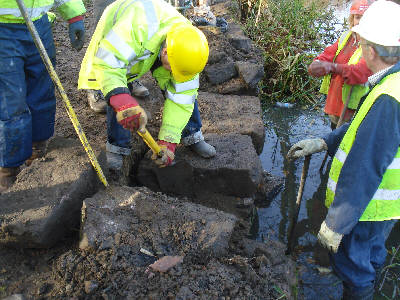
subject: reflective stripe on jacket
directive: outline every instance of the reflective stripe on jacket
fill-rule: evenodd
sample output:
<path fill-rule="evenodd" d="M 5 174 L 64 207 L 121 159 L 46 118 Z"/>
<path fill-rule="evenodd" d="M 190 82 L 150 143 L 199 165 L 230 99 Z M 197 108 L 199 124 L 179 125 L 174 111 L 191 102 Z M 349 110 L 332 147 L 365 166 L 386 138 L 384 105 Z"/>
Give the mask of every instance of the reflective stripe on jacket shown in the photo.
<path fill-rule="evenodd" d="M 329 207 L 334 200 L 335 196 L 337 182 L 338 182 L 342 166 L 343 166 L 355 140 L 358 128 L 377 98 L 384 93 L 396 99 L 400 103 L 400 71 L 387 76 L 377 85 L 370 92 L 354 118 L 341 142 L 332 162 L 327 186 L 325 206 Z M 380 185 L 362 215 L 359 221 L 379 221 L 400 218 L 400 146 L 392 162 L 384 172 Z"/>
<path fill-rule="evenodd" d="M 352 109 L 356 109 L 361 98 L 363 96 L 367 93 L 368 87 L 364 85 L 354 85 L 351 94 L 348 106 L 348 108 Z M 353 33 L 351 31 L 347 31 L 340 36 L 338 43 L 338 48 L 334 57 L 333 62 L 334 62 L 336 58 L 342 50 Z M 320 89 L 320 93 L 324 94 L 328 94 L 331 78 L 331 73 L 324 76 Z M 352 65 L 356 64 L 361 60 L 362 54 L 361 46 L 360 45 L 350 58 L 347 64 Z M 343 103 L 346 103 L 347 98 L 350 92 L 352 86 L 344 83 L 342 89 L 342 99 Z"/>
<path fill-rule="evenodd" d="M 32 21 L 33 21 L 38 19 L 50 10 L 54 5 L 61 15 L 66 21 L 77 16 L 83 15 L 86 11 L 82 0 L 24 0 L 24 3 L 27 9 L 28 17 L 29 15 Z M 0 23 L 25 23 L 24 19 L 15 0 L 0 0 Z"/>
<path fill-rule="evenodd" d="M 176 23 L 191 23 L 173 7 L 164 1 L 154 0 L 118 0 L 107 7 L 100 19 L 82 62 L 78 84 L 78 89 L 100 89 L 105 96 L 117 88 L 127 87 L 127 83 L 139 78 L 151 69 L 159 54 L 162 45 L 171 26 Z M 179 143 L 182 131 L 191 116 L 199 85 L 197 74 L 193 79 L 183 83 L 178 83 L 173 80 L 171 73 L 162 67 L 158 67 L 152 74 L 165 94 L 166 100 L 164 106 L 162 126 L 160 130 L 159 139 L 175 143 Z"/>

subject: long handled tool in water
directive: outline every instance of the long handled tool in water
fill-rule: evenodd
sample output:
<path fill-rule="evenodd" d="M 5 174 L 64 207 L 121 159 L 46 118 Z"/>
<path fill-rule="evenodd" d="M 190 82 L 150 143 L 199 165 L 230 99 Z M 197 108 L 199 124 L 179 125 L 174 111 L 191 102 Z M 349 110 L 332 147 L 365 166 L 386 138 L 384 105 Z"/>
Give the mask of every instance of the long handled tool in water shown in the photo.
<path fill-rule="evenodd" d="M 81 142 L 84 148 L 88 155 L 89 159 L 97 173 L 99 178 L 103 184 L 107 187 L 108 183 L 106 178 L 89 143 L 81 126 L 59 79 L 45 49 L 38 33 L 35 28 L 33 23 L 29 17 L 23 0 L 16 0 L 22 15 L 31 34 L 35 44 L 49 73 L 52 80 L 56 88 L 62 99 L 68 115 Z"/>
<path fill-rule="evenodd" d="M 344 119 L 345 113 L 348 107 L 349 102 L 351 97 L 353 86 L 351 86 L 349 93 L 347 97 L 346 102 L 342 110 L 340 117 L 336 126 L 336 128 L 338 128 L 344 123 Z M 321 173 L 324 168 L 326 161 L 328 157 L 328 152 L 326 152 L 325 156 L 321 164 L 320 171 Z"/>
<path fill-rule="evenodd" d="M 298 218 L 303 193 L 306 180 L 308 172 L 311 156 L 312 155 L 307 155 L 305 158 L 302 171 L 300 183 L 296 200 L 296 205 L 295 210 L 288 233 L 287 248 L 285 254 L 287 255 L 291 253 L 293 249 L 294 235 L 294 230 L 296 226 Z"/>

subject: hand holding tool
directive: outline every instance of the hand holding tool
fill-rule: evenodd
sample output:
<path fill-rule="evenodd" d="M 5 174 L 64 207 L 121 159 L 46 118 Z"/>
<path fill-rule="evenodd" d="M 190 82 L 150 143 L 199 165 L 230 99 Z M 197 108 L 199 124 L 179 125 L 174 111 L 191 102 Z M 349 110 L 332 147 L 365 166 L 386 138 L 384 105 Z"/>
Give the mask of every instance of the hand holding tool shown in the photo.
<path fill-rule="evenodd" d="M 147 124 L 147 114 L 133 97 L 127 93 L 120 94 L 114 95 L 110 97 L 110 104 L 113 108 L 116 113 L 116 117 L 119 124 L 126 129 L 132 131 L 139 130 L 143 130 Z"/>
<path fill-rule="evenodd" d="M 293 145 L 290 149 L 287 155 L 288 159 L 296 159 L 300 157 L 309 155 L 326 150 L 327 150 L 327 146 L 324 140 L 319 138 L 315 138 L 317 139 L 308 139 L 302 140 Z"/>

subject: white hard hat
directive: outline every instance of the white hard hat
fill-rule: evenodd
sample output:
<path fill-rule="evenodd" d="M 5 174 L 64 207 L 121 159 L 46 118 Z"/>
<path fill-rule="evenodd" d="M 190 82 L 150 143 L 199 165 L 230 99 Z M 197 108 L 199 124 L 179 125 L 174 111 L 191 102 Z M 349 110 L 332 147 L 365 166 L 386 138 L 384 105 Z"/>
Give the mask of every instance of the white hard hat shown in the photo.
<path fill-rule="evenodd" d="M 379 0 L 371 4 L 369 8 L 365 12 L 358 25 L 354 26 L 351 30 L 359 34 L 363 38 L 373 43 L 384 46 L 400 46 L 400 5 L 397 4 L 391 1 Z"/>

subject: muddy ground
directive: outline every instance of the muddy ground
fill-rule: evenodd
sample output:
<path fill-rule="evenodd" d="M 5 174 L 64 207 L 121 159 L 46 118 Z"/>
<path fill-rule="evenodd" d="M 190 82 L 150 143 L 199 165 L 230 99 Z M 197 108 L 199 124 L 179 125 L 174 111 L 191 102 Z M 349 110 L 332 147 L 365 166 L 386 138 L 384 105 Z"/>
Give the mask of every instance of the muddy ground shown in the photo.
<path fill-rule="evenodd" d="M 194 251 L 184 257 L 183 262 L 165 273 L 156 273 L 150 276 L 146 271 L 149 264 L 154 262 L 154 258 L 134 255 L 137 251 L 130 242 L 135 236 L 148 235 L 148 231 L 130 232 L 121 237 L 122 241 L 118 246 L 106 247 L 91 251 L 79 250 L 79 229 L 50 249 L 16 249 L 0 248 L 0 298 L 20 293 L 27 299 L 258 299 L 292 299 L 296 282 L 293 262 L 284 255 L 285 246 L 278 242 L 269 241 L 261 243 L 246 238 L 248 232 L 247 223 L 238 222 L 229 243 L 228 252 L 217 256 Z M 94 149 L 103 148 L 106 142 L 106 124 L 105 115 L 100 115 L 90 110 L 87 104 L 85 91 L 77 91 L 76 86 L 81 61 L 86 49 L 77 52 L 70 47 L 67 24 L 59 18 L 54 25 L 53 31 L 57 52 L 57 73 L 90 143 Z M 57 104 L 56 136 L 77 139 L 75 131 L 65 111 L 63 103 L 60 99 Z M 241 59 L 251 60 L 260 53 L 241 54 L 227 45 L 226 39 L 217 40 L 209 29 L 206 33 L 214 48 L 221 49 L 233 56 L 242 55 Z M 88 37 L 93 31 L 93 9 L 91 1 L 85 1 L 87 9 L 85 20 Z M 224 86 L 234 85 L 238 93 L 246 88 L 241 80 L 233 78 Z M 218 92 L 223 86 L 212 86 L 202 79 L 203 88 L 208 91 Z M 152 82 L 151 77 L 145 76 L 144 83 Z M 186 240 L 184 235 L 177 240 L 182 243 Z M 160 203 L 166 196 L 158 194 Z M 86 47 L 89 40 L 87 36 Z"/>

